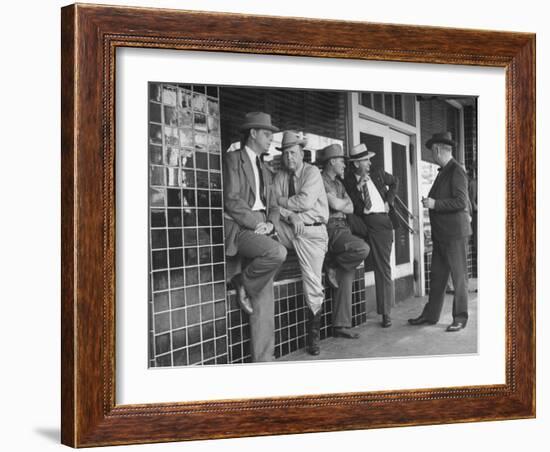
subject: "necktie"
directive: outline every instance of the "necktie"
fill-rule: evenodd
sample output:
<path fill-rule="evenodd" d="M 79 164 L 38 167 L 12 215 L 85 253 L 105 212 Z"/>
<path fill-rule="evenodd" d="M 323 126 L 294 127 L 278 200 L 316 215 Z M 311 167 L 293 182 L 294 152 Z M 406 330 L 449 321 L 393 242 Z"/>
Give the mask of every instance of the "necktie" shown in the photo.
<path fill-rule="evenodd" d="M 265 208 L 266 204 L 265 195 L 264 182 L 262 170 L 260 162 L 259 157 L 256 157 L 256 164 L 258 172 L 260 184 L 259 191 L 259 195 L 262 202 Z"/>
<path fill-rule="evenodd" d="M 362 190 L 363 198 L 365 205 L 365 209 L 370 210 L 372 206 L 372 202 L 370 196 L 367 185 L 367 180 L 369 179 L 367 179 L 363 181 Z"/>
<path fill-rule="evenodd" d="M 295 193 L 294 177 L 294 173 L 290 173 L 289 175 L 288 186 L 288 198 L 289 198 L 295 195 L 296 191 Z"/>

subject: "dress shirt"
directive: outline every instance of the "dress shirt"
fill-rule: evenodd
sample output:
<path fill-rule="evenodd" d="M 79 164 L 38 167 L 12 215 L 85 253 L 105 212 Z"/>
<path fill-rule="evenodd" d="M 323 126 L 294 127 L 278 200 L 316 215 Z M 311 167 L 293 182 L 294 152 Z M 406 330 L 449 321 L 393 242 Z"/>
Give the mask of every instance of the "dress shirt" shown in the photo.
<path fill-rule="evenodd" d="M 245 146 L 245 150 L 250 160 L 254 176 L 256 190 L 255 191 L 255 202 L 251 209 L 255 211 L 265 210 L 266 208 L 261 199 L 260 192 L 260 181 L 257 164 L 256 165 L 256 160 L 258 157 L 256 153 L 247 146 Z"/>
<path fill-rule="evenodd" d="M 282 201 L 279 205 L 280 209 L 280 213 L 283 218 L 287 218 L 293 211 L 305 224 L 322 223 L 327 224 L 329 215 L 328 202 L 323 182 L 320 171 L 314 166 L 304 162 L 301 168 L 292 175 L 285 170 L 279 171 L 275 177 L 273 184 L 275 201 L 282 197 Z M 294 184 L 296 192 L 294 196 L 288 197 L 288 183 L 289 177 L 294 177 Z"/>
<path fill-rule="evenodd" d="M 369 176 L 366 181 L 360 176 L 356 174 L 355 176 L 357 180 L 360 193 L 362 193 L 362 186 L 366 183 L 370 198 L 372 204 L 369 210 L 365 209 L 364 212 L 365 214 L 380 213 L 386 213 L 385 204 L 378 190 Z"/>

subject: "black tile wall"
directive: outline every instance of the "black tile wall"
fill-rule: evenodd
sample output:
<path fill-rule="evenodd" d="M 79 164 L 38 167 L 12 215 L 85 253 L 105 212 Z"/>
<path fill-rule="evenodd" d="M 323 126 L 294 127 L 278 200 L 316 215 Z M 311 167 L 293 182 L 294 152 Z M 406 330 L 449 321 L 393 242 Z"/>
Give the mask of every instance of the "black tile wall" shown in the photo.
<path fill-rule="evenodd" d="M 223 219 L 221 157 L 219 130 L 219 96 L 217 88 L 163 83 L 149 83 L 149 161 L 150 259 L 150 332 L 149 362 L 151 366 L 173 366 L 228 362 L 228 357 L 225 301 L 226 295 L 223 243 Z"/>

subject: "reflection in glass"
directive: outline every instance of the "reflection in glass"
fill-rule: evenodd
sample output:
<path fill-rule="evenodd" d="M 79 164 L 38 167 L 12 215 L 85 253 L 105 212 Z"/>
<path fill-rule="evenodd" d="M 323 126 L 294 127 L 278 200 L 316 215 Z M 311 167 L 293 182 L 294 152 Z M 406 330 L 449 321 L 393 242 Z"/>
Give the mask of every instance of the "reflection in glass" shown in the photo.
<path fill-rule="evenodd" d="M 189 128 L 190 129 L 176 129 L 179 130 L 179 141 L 180 147 L 192 147 L 194 146 L 193 135 L 193 130 Z"/>
<path fill-rule="evenodd" d="M 150 205 L 153 206 L 157 206 L 164 207 L 165 205 L 165 191 L 164 189 L 154 188 L 150 188 Z"/>
<path fill-rule="evenodd" d="M 168 126 L 164 126 L 164 135 L 165 145 L 168 146 L 175 146 L 175 147 L 179 146 L 178 132 L 177 128 L 170 127 Z"/>
<path fill-rule="evenodd" d="M 193 170 L 183 170 L 179 173 L 181 174 L 180 186 L 185 187 L 195 187 L 195 175 Z"/>
<path fill-rule="evenodd" d="M 149 99 L 153 101 L 160 102 L 161 100 L 161 95 L 160 84 L 153 83 L 149 83 Z"/>
<path fill-rule="evenodd" d="M 184 246 L 196 246 L 198 241 L 197 240 L 197 236 L 196 229 L 190 229 L 186 228 L 185 230 L 184 228 Z"/>
<path fill-rule="evenodd" d="M 215 189 L 221 189 L 221 174 L 219 173 L 210 173 L 210 188 Z"/>
<path fill-rule="evenodd" d="M 210 100 L 208 102 L 208 112 L 210 115 L 219 116 L 219 106 L 218 102 Z"/>
<path fill-rule="evenodd" d="M 180 185 L 179 176 L 179 168 L 167 168 L 168 176 L 168 186 L 176 187 Z"/>
<path fill-rule="evenodd" d="M 150 163 L 155 164 L 162 165 L 163 163 L 162 151 L 162 147 L 153 145 L 150 145 L 149 147 Z"/>
<path fill-rule="evenodd" d="M 186 326 L 186 320 L 185 309 L 180 309 L 172 311 L 172 329 L 177 329 Z"/>
<path fill-rule="evenodd" d="M 176 106 L 177 102 L 177 94 L 175 88 L 167 86 L 163 86 L 162 96 L 162 100 L 165 105 Z"/>
<path fill-rule="evenodd" d="M 220 137 L 215 135 L 209 135 L 208 138 L 208 148 L 209 152 L 216 153 L 220 153 L 221 148 L 221 144 Z"/>
<path fill-rule="evenodd" d="M 172 345 L 174 350 L 185 347 L 187 344 L 187 334 L 186 329 L 180 329 L 172 332 Z M 187 365 L 187 355 L 186 357 L 187 350 L 183 349 L 176 352 L 174 352 L 174 365 Z"/>
<path fill-rule="evenodd" d="M 217 264 L 219 265 L 214 265 L 214 281 L 225 281 L 224 270 L 224 265 L 222 264 Z"/>
<path fill-rule="evenodd" d="M 153 124 L 149 124 L 149 142 L 152 144 L 156 144 L 161 145 L 162 143 L 162 127 L 159 125 Z"/>
<path fill-rule="evenodd" d="M 178 166 L 179 150 L 179 149 L 168 146 L 166 147 L 165 156 L 165 164 L 169 166 Z"/>
<path fill-rule="evenodd" d="M 167 254 L 165 250 L 161 251 L 153 251 L 152 254 L 152 267 L 154 270 L 167 268 L 168 265 Z"/>
<path fill-rule="evenodd" d="M 196 113 L 194 117 L 194 127 L 195 131 L 206 132 L 207 130 L 207 120 L 205 115 L 204 114 Z"/>
<path fill-rule="evenodd" d="M 214 263 L 223 262 L 224 258 L 224 247 L 222 246 L 215 246 L 211 249 L 213 249 L 213 261 Z"/>
<path fill-rule="evenodd" d="M 181 165 L 182 168 L 194 168 L 194 150 L 192 149 L 182 149 L 180 153 L 180 157 Z"/>
<path fill-rule="evenodd" d="M 194 137 L 195 147 L 197 149 L 203 150 L 207 151 L 208 139 L 208 135 L 204 133 L 196 132 Z"/>
<path fill-rule="evenodd" d="M 151 166 L 150 173 L 150 184 L 154 186 L 156 185 L 158 186 L 162 186 L 166 185 L 165 172 L 165 168 L 156 166 Z"/>
<path fill-rule="evenodd" d="M 204 113 L 206 112 L 206 100 L 207 100 L 205 95 L 196 93 L 193 95 L 193 99 L 192 101 L 194 110 L 197 111 Z"/>
<path fill-rule="evenodd" d="M 195 190 L 189 190 L 186 189 L 182 190 L 182 191 L 184 203 L 182 204 L 187 207 L 194 207 L 196 206 L 195 195 Z"/>
<path fill-rule="evenodd" d="M 196 186 L 199 188 L 209 188 L 209 181 L 208 172 L 204 171 L 197 171 L 196 174 Z"/>
<path fill-rule="evenodd" d="M 191 110 L 185 109 L 179 109 L 177 114 L 178 120 L 177 122 L 179 127 L 192 127 L 193 121 L 193 116 Z"/>
<path fill-rule="evenodd" d="M 214 134 L 218 134 L 219 132 L 219 126 L 218 117 L 208 116 L 207 119 L 207 128 L 208 132 Z"/>
<path fill-rule="evenodd" d="M 180 89 L 179 92 L 179 106 L 183 108 L 190 108 L 192 105 L 192 96 L 191 92 L 186 90 Z"/>
<path fill-rule="evenodd" d="M 169 106 L 164 106 L 164 124 L 176 127 L 178 123 L 178 117 L 176 112 L 176 108 Z"/>

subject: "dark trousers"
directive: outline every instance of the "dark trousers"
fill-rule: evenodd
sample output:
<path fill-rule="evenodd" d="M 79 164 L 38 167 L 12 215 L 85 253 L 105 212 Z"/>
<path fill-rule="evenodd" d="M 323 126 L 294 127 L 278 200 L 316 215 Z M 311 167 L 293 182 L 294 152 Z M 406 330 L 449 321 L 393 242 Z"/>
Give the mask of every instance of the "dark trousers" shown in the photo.
<path fill-rule="evenodd" d="M 251 300 L 253 312 L 250 316 L 251 347 L 252 361 L 259 362 L 272 361 L 274 353 L 274 305 L 273 282 L 274 276 L 286 258 L 287 251 L 280 243 L 266 236 L 257 234 L 250 230 L 242 229 L 236 237 L 236 244 L 239 255 L 250 261 L 242 273 L 244 287 Z"/>
<path fill-rule="evenodd" d="M 365 260 L 369 253 L 370 249 L 366 242 L 359 237 L 353 235 L 345 219 L 341 220 L 330 220 L 327 226 L 327 230 L 329 238 L 329 251 L 327 258 L 336 268 L 336 275 L 338 283 L 338 288 L 334 290 L 334 296 L 332 318 L 333 327 L 352 327 L 352 287 L 355 274 L 355 269 Z"/>
<path fill-rule="evenodd" d="M 428 303 L 425 306 L 422 315 L 428 319 L 435 322 L 439 320 L 444 300 L 446 286 L 450 273 L 454 288 L 453 309 L 453 320 L 466 322 L 468 318 L 468 293 L 467 248 L 468 237 L 447 241 L 441 241 L 433 240 L 433 247 L 430 276 L 430 290 Z"/>
<path fill-rule="evenodd" d="M 373 260 L 375 281 L 377 313 L 381 315 L 389 315 L 393 306 L 395 305 L 395 293 L 394 284 L 391 274 L 391 264 L 390 260 L 393 241 L 393 227 L 388 215 L 384 213 L 379 214 L 374 214 L 357 216 L 356 214 L 348 215 L 348 221 L 350 225 L 352 233 L 366 240 L 370 246 Z"/>

